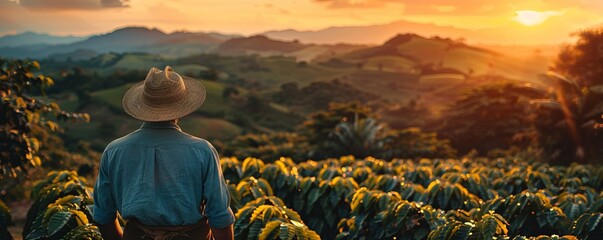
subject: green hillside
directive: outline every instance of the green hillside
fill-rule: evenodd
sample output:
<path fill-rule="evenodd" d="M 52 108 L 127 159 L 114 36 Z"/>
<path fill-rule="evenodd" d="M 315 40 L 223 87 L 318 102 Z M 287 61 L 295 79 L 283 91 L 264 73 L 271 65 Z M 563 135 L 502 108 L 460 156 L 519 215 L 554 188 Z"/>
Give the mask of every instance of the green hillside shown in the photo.
<path fill-rule="evenodd" d="M 122 86 L 98 91 L 91 93 L 91 99 L 88 103 L 79 102 L 76 98 L 71 98 L 59 101 L 60 106 L 67 110 L 76 110 L 89 113 L 91 116 L 91 122 L 87 124 L 71 124 L 67 126 L 67 136 L 72 139 L 84 140 L 90 142 L 92 146 L 98 149 L 102 149 L 107 143 L 115 138 L 122 136 L 140 127 L 141 122 L 132 118 L 123 112 L 122 105 L 122 98 L 125 93 L 133 84 L 127 84 Z M 228 101 L 222 97 L 222 93 L 225 87 L 223 83 L 208 81 L 202 81 L 207 91 L 206 99 L 204 104 L 196 113 L 181 119 L 181 125 L 184 130 L 196 136 L 212 139 L 226 140 L 232 138 L 241 133 L 242 128 L 222 118 L 226 112 L 234 111 Z"/>
<path fill-rule="evenodd" d="M 211 81 L 202 81 L 206 89 L 206 93 L 207 93 L 205 101 L 203 106 L 199 110 L 199 111 L 208 113 L 213 114 L 218 114 L 226 112 L 231 110 L 231 107 L 227 100 L 222 97 L 223 92 L 226 86 L 222 83 Z"/>
<path fill-rule="evenodd" d="M 158 55 L 142 54 L 126 54 L 118 61 L 112 66 L 113 68 L 128 69 L 148 69 L 152 66 L 161 66 L 166 62 L 163 58 Z"/>
<path fill-rule="evenodd" d="M 222 140 L 231 139 L 235 137 L 240 134 L 242 129 L 238 126 L 225 120 L 221 119 L 203 117 L 197 114 L 188 116 L 182 119 L 179 124 L 183 131 L 195 136 L 200 137 L 207 139 L 218 139 Z"/>
<path fill-rule="evenodd" d="M 345 75 L 348 71 L 344 69 L 326 67 L 322 65 L 305 62 L 299 62 L 293 57 L 278 56 L 262 57 L 257 55 L 241 56 L 222 56 L 211 54 L 202 54 L 178 59 L 174 61 L 174 65 L 186 65 L 191 64 L 205 66 L 221 73 L 225 76 L 224 82 L 238 86 L 252 87 L 267 90 L 275 90 L 279 88 L 281 84 L 289 82 L 295 82 L 301 86 L 307 85 L 312 82 L 330 80 Z"/>
<path fill-rule="evenodd" d="M 91 94 L 92 95 L 94 99 L 98 100 L 98 101 L 106 103 L 113 108 L 113 109 L 118 110 L 122 109 L 122 99 L 125 93 L 133 84 L 129 84 L 118 87 L 109 89 L 107 89 L 98 91 Z"/>
<path fill-rule="evenodd" d="M 111 140 L 125 135 L 137 129 L 141 126 L 142 122 L 131 117 L 122 112 L 116 112 L 113 108 L 97 103 L 93 103 L 81 110 L 90 113 L 91 117 L 90 123 L 69 124 L 65 125 L 67 137 L 71 139 L 83 140 L 91 143 L 92 147 L 98 150 L 102 150 Z M 226 140 L 231 139 L 240 134 L 242 129 L 238 126 L 221 118 L 211 118 L 197 113 L 185 117 L 181 119 L 180 125 L 183 130 L 195 136 L 205 138 L 211 140 Z"/>
<path fill-rule="evenodd" d="M 415 72 L 419 66 L 431 65 L 437 68 L 452 68 L 473 75 L 499 75 L 514 79 L 524 80 L 532 77 L 539 73 L 546 71 L 547 62 L 537 58 L 529 58 L 519 59 L 485 49 L 468 46 L 461 42 L 436 37 L 428 38 L 412 34 L 396 36 L 381 46 L 362 49 L 335 57 L 345 62 L 356 63 L 362 63 L 366 69 L 399 72 Z"/>
<path fill-rule="evenodd" d="M 164 68 L 167 64 L 183 75 L 199 78 L 209 71 L 218 74 L 215 81 L 202 80 L 208 91 L 206 101 L 191 120 L 183 120 L 182 124 L 192 132 L 210 138 L 228 138 L 243 132 L 269 132 L 277 130 L 290 130 L 303 121 L 303 117 L 313 112 L 326 109 L 330 101 L 351 101 L 345 94 L 354 95 L 360 99 L 364 96 L 378 96 L 379 101 L 363 101 L 369 104 L 380 102 L 374 106 L 382 107 L 403 106 L 414 102 L 436 115 L 469 90 L 502 78 L 528 81 L 535 79 L 534 75 L 545 70 L 546 62 L 539 58 L 517 59 L 489 50 L 473 47 L 460 42 L 436 37 L 429 38 L 408 34 L 394 37 L 382 45 L 373 47 L 353 46 L 344 46 L 337 50 L 337 46 L 305 45 L 290 42 L 289 56 L 236 55 L 226 56 L 211 54 L 200 54 L 175 58 L 163 55 L 144 53 L 113 53 L 103 54 L 89 60 L 78 61 L 75 65 L 80 66 L 91 81 L 108 81 L 105 88 L 88 88 L 92 103 L 82 103 L 72 98 L 60 101 L 66 109 L 92 113 L 93 122 L 74 133 L 77 137 L 92 139 L 98 137 L 100 129 L 117 128 L 116 134 L 98 138 L 104 141 L 137 128 L 139 123 L 131 120 L 123 112 L 120 101 L 124 93 L 133 83 L 141 80 L 150 67 Z M 315 83 L 330 82 L 336 80 L 359 91 L 351 89 L 341 92 L 318 88 L 309 92 L 303 92 L 303 97 L 288 94 L 280 88 L 287 84 L 301 90 Z M 49 62 L 54 73 L 70 67 L 73 63 Z M 273 47 L 264 45 L 256 51 L 274 51 Z M 228 89 L 239 92 L 225 98 L 224 93 Z M 383 116 L 391 122 L 403 115 Z M 273 98 L 275 94 L 281 96 L 278 100 Z M 242 46 L 241 51 L 251 46 Z M 121 75 L 114 74 L 121 71 Z"/>
<path fill-rule="evenodd" d="M 183 75 L 190 76 L 195 76 L 201 72 L 201 71 L 205 71 L 209 69 L 208 68 L 204 66 L 197 64 L 183 64 L 181 65 L 171 65 L 172 68 Z"/>
<path fill-rule="evenodd" d="M 209 114 L 219 114 L 224 112 L 230 110 L 230 106 L 222 97 L 222 93 L 225 87 L 224 84 L 216 82 L 208 81 L 202 81 L 207 93 L 205 103 L 199 111 L 208 113 Z M 110 107 L 117 111 L 121 111 L 122 107 L 122 98 L 125 93 L 133 84 L 128 84 L 118 87 L 97 91 L 92 93 L 93 98 L 101 102 L 107 103 Z"/>

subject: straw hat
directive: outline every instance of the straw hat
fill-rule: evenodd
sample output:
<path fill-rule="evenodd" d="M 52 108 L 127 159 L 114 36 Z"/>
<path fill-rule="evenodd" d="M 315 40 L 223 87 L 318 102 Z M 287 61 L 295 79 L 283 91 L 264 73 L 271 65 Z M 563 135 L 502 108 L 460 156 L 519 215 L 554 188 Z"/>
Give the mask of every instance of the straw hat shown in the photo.
<path fill-rule="evenodd" d="M 128 90 L 123 97 L 122 104 L 125 112 L 137 119 L 149 122 L 167 121 L 180 118 L 189 114 L 198 109 L 204 101 L 206 96 L 206 90 L 200 81 L 186 76 L 182 76 L 177 73 L 170 67 L 166 66 L 164 72 L 156 68 L 151 68 L 144 81 L 137 83 Z"/>

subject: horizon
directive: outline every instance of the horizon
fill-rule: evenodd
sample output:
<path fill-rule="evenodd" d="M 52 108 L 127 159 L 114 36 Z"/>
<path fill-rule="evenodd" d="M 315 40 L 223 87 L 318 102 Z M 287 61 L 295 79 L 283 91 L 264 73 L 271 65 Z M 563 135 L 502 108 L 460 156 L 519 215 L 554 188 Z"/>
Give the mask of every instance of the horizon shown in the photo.
<path fill-rule="evenodd" d="M 64 34 L 32 30 L 25 30 L 18 32 L 13 32 L 0 34 L 0 38 L 12 36 L 16 36 L 28 33 L 47 35 L 53 37 L 71 37 L 82 38 L 82 41 L 95 36 L 99 36 L 112 33 L 116 31 L 128 28 L 144 28 L 150 30 L 157 30 L 167 34 L 182 32 L 187 33 L 206 33 L 211 34 L 238 35 L 242 37 L 262 36 L 281 41 L 295 41 L 293 40 L 275 38 L 271 36 L 267 36 L 266 33 L 292 31 L 304 33 L 309 32 L 318 32 L 333 28 L 364 27 L 368 27 L 391 24 L 398 22 L 406 22 L 403 20 L 388 23 L 372 25 L 338 26 L 331 26 L 319 29 L 311 30 L 302 30 L 293 28 L 269 30 L 247 34 L 235 32 L 208 31 L 200 30 L 196 31 L 187 29 L 183 29 L 167 30 L 157 26 L 141 25 L 124 25 L 116 27 L 106 31 L 102 31 L 86 34 Z M 547 47 L 565 44 L 574 38 L 573 34 L 587 28 L 599 26 L 603 26 L 603 23 L 595 25 L 587 26 L 568 33 L 566 38 L 557 42 L 535 43 L 484 42 L 473 42 L 472 39 L 465 39 L 469 44 L 477 46 L 499 46 L 503 47 L 524 46 L 528 47 L 537 46 L 543 46 Z M 304 41 L 299 41 L 305 44 L 324 44 L 328 45 L 333 44 L 370 45 L 380 45 L 393 38 L 398 35 L 409 34 L 414 34 L 428 38 L 436 36 L 446 38 L 455 38 L 448 35 L 432 35 L 420 33 L 413 31 L 401 31 L 387 37 L 380 42 L 350 43 L 346 42 L 326 43 L 320 43 Z M 450 26 L 443 26 L 432 23 L 424 23 L 440 27 L 452 27 Z"/>
<path fill-rule="evenodd" d="M 591 0 L 574 3 L 564 0 L 546 1 L 493 1 L 488 3 L 460 1 L 453 2 L 433 0 L 423 4 L 409 1 L 359 0 L 253 1 L 238 1 L 234 0 L 223 2 L 180 0 L 164 1 L 154 0 L 145 2 L 124 0 L 87 0 L 76 3 L 66 0 L 48 2 L 36 0 L 1 0 L 0 5 L 0 17 L 3 21 L 0 25 L 0 36 L 4 36 L 27 32 L 43 33 L 55 36 L 73 36 L 82 37 L 108 33 L 117 29 L 133 26 L 156 28 L 167 33 L 179 31 L 198 32 L 212 32 L 250 36 L 272 31 L 294 30 L 299 31 L 319 31 L 334 27 L 347 27 L 385 25 L 403 21 L 419 24 L 419 31 L 403 31 L 423 35 L 420 31 L 430 24 L 442 29 L 441 36 L 448 37 L 447 31 L 462 31 L 474 34 L 479 37 L 469 36 L 465 39 L 474 44 L 529 45 L 542 44 L 559 44 L 571 39 L 570 34 L 585 28 L 603 24 L 603 17 L 599 14 L 603 9 L 603 3 Z M 497 39 L 500 43 L 488 42 L 482 39 Z M 231 9 L 233 4 L 237 4 L 237 9 Z"/>

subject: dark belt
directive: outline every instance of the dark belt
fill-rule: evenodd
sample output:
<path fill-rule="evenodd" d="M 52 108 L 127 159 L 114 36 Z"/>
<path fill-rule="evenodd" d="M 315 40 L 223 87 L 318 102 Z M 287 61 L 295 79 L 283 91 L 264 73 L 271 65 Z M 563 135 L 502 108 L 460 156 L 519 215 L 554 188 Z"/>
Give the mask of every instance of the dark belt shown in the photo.
<path fill-rule="evenodd" d="M 129 219 L 126 223 L 123 238 L 125 240 L 174 240 L 178 239 L 197 240 L 205 240 L 212 239 L 212 235 L 206 219 L 196 224 L 179 226 L 151 226 L 143 224 L 136 219 Z"/>

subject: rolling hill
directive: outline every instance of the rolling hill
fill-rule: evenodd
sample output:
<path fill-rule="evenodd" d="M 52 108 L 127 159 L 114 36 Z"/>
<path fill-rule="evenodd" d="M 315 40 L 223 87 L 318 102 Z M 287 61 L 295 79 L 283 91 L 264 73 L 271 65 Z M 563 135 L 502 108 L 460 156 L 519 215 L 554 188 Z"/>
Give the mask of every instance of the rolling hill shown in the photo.
<path fill-rule="evenodd" d="M 261 35 L 257 35 L 255 36 L 230 39 L 220 44 L 215 53 L 223 55 L 245 55 L 258 54 L 263 55 L 264 53 L 269 55 L 290 53 L 305 48 L 305 46 L 295 41 L 290 42 L 273 40 Z"/>
<path fill-rule="evenodd" d="M 303 44 L 298 41 L 285 41 L 277 40 L 261 35 L 255 35 L 255 36 L 230 39 L 220 44 L 215 50 L 210 52 L 222 55 L 251 55 L 256 54 L 262 56 L 285 56 L 292 57 L 300 61 L 304 61 L 308 62 L 323 58 L 327 58 L 334 55 L 341 54 L 367 47 L 366 45 L 338 44 L 331 45 L 325 44 Z"/>
<path fill-rule="evenodd" d="M 210 70 L 218 76 L 205 83 L 209 93 L 205 106 L 181 124 L 202 137 L 226 140 L 245 132 L 266 132 L 293 128 L 309 113 L 327 108 L 329 102 L 359 100 L 380 108 L 384 119 L 394 126 L 403 126 L 415 124 L 426 124 L 426 120 L 415 117 L 410 121 L 408 116 L 398 111 L 387 111 L 389 107 L 416 105 L 421 114 L 427 112 L 434 117 L 470 89 L 502 79 L 525 81 L 535 80 L 535 75 L 546 70 L 547 62 L 535 57 L 520 58 L 484 48 L 473 46 L 458 40 L 409 34 L 396 35 L 383 44 L 375 46 L 349 45 L 344 44 L 334 45 L 303 44 L 296 41 L 279 41 L 262 35 L 224 40 L 193 33 L 179 33 L 165 34 L 157 30 L 131 29 L 125 31 L 143 31 L 144 35 L 161 39 L 144 42 L 150 46 L 147 50 L 169 45 L 194 47 L 198 38 L 213 46 L 203 53 L 166 57 L 165 52 L 175 48 L 166 47 L 158 53 L 104 53 L 86 60 L 63 62 L 50 60 L 40 62 L 46 69 L 57 72 L 77 66 L 84 68 L 92 79 L 111 81 L 114 73 L 134 71 L 143 75 L 151 67 L 171 66 L 180 73 L 198 78 Z M 110 129 L 116 129 L 117 135 L 125 133 L 138 127 L 139 123 L 127 117 L 121 110 L 121 97 L 131 83 L 143 79 L 124 79 L 102 89 L 88 89 L 91 103 L 79 103 L 74 100 L 61 102 L 69 108 L 90 113 L 95 121 L 90 125 L 73 127 L 72 138 L 91 140 L 95 147 L 101 147 L 110 139 L 118 136 L 106 133 Z M 285 84 L 295 84 L 299 91 L 298 95 L 283 91 Z M 224 94 L 229 87 L 239 91 L 234 98 Z M 59 76 L 55 81 L 59 86 L 61 81 Z M 119 39 L 119 35 L 105 37 Z M 138 46 L 131 42 L 123 45 Z"/>
<path fill-rule="evenodd" d="M 382 44 L 373 46 L 344 44 L 305 44 L 298 41 L 284 41 L 265 36 L 240 37 L 232 38 L 209 33 L 176 32 L 168 34 L 156 29 L 133 27 L 116 30 L 110 34 L 98 35 L 77 43 L 55 46 L 55 51 L 74 50 L 65 54 L 54 53 L 54 60 L 41 63 L 51 65 L 46 68 L 59 73 L 74 66 L 85 68 L 88 73 L 98 74 L 95 78 L 110 81 L 109 76 L 118 71 L 126 73 L 132 71 L 143 74 L 151 67 L 162 67 L 169 65 L 182 74 L 199 77 L 208 72 L 215 72 L 217 77 L 207 84 L 210 95 L 206 107 L 196 114 L 204 118 L 223 118 L 243 129 L 270 128 L 269 124 L 279 122 L 258 117 L 252 120 L 241 120 L 239 115 L 231 115 L 237 112 L 222 95 L 227 87 L 249 90 L 240 97 L 239 107 L 245 104 L 244 99 L 250 96 L 258 96 L 268 103 L 264 111 L 274 111 L 273 115 L 289 117 L 289 113 L 302 115 L 318 110 L 332 99 L 330 95 L 318 90 L 316 82 L 330 82 L 335 79 L 349 88 L 348 95 L 375 96 L 392 105 L 404 105 L 415 102 L 436 114 L 468 90 L 501 79 L 532 81 L 538 73 L 546 71 L 548 60 L 537 54 L 512 55 L 468 44 L 464 40 L 438 37 L 427 37 L 416 34 L 401 34 L 391 37 Z M 143 79 L 124 79 L 123 82 L 113 82 L 110 89 L 90 89 L 90 94 L 95 101 L 103 106 L 98 108 L 101 113 L 96 116 L 104 119 L 102 112 L 118 112 L 120 108 L 119 100 L 128 84 Z M 283 106 L 276 106 L 270 96 L 279 91 L 283 85 L 294 82 L 300 90 L 310 86 L 316 86 L 309 93 L 304 93 L 303 100 L 308 106 L 290 103 L 301 98 L 282 101 Z M 96 51 L 99 55 L 79 61 L 76 57 L 93 55 Z M 59 58 L 71 58 L 73 62 L 63 62 Z M 86 51 L 72 49 L 93 48 Z M 231 126 L 226 122 L 220 126 Z M 116 47 L 111 44 L 122 44 Z M 361 92 L 355 93 L 354 88 Z"/>
<path fill-rule="evenodd" d="M 512 79 L 526 79 L 533 78 L 539 73 L 545 72 L 549 63 L 540 58 L 532 58 L 528 57 L 518 58 L 484 48 L 475 47 L 464 43 L 460 41 L 447 38 L 434 37 L 428 38 L 414 34 L 401 34 L 390 39 L 382 45 L 362 49 L 331 57 L 348 64 L 361 65 L 365 69 L 389 72 L 401 72 L 422 75 L 437 72 L 438 69 L 453 69 L 465 75 L 497 75 Z"/>

